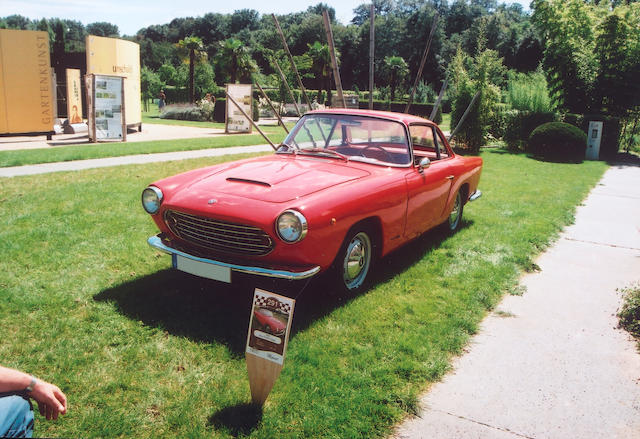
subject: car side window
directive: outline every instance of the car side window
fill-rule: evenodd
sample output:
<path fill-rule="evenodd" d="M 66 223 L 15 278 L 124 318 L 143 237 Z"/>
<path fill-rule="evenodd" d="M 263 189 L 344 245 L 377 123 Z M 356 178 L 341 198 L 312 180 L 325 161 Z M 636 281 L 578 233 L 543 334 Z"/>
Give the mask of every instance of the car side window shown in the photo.
<path fill-rule="evenodd" d="M 437 160 L 441 158 L 438 150 L 439 143 L 437 140 L 433 127 L 429 125 L 410 125 L 409 129 L 412 142 L 415 162 L 418 163 L 422 158 L 426 157 L 432 160 Z"/>
<path fill-rule="evenodd" d="M 437 147 L 441 159 L 444 159 L 449 157 L 449 153 L 446 147 L 446 144 L 443 138 L 439 132 L 437 132 L 435 128 L 432 128 L 434 132 L 434 139 L 436 139 Z"/>

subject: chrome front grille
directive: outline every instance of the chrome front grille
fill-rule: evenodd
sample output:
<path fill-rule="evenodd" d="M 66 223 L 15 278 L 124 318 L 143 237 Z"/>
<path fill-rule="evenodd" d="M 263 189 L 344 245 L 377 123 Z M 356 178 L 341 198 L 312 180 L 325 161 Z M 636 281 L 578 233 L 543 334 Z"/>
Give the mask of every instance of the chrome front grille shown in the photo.
<path fill-rule="evenodd" d="M 211 250 L 238 255 L 260 256 L 268 254 L 273 248 L 273 242 L 270 236 L 258 227 L 226 222 L 176 211 L 169 210 L 164 213 L 165 222 L 173 233 L 188 243 Z"/>

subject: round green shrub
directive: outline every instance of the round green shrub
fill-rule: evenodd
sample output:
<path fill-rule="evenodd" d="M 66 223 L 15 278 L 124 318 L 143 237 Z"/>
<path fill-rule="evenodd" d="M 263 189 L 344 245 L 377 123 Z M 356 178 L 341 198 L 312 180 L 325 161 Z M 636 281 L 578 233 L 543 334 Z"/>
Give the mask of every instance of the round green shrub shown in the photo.
<path fill-rule="evenodd" d="M 533 130 L 529 138 L 529 148 L 531 153 L 535 156 L 541 157 L 547 160 L 558 161 L 580 161 L 584 159 L 586 148 L 586 135 L 582 130 L 572 125 L 561 122 L 549 122 L 541 125 Z"/>

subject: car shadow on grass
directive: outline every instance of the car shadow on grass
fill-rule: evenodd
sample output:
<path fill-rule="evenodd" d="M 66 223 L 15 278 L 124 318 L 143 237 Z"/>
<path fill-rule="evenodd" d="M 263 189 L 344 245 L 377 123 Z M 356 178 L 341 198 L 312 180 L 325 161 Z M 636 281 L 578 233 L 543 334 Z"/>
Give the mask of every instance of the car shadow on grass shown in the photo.
<path fill-rule="evenodd" d="M 332 287 L 329 279 L 321 276 L 317 279 L 296 282 L 253 277 L 242 275 L 235 276 L 233 285 L 212 281 L 171 269 L 167 269 L 107 289 L 94 296 L 94 300 L 114 303 L 120 313 L 132 319 L 140 321 L 146 325 L 164 330 L 173 335 L 185 337 L 198 342 L 219 343 L 224 344 L 236 358 L 241 359 L 244 355 L 254 289 L 258 288 L 297 299 L 291 336 L 306 329 L 315 321 L 331 313 L 355 298 L 331 294 Z M 379 261 L 372 278 L 372 288 L 405 271 L 442 243 L 450 235 L 442 228 L 436 228 Z M 462 228 L 469 227 L 472 223 L 463 218 Z"/>

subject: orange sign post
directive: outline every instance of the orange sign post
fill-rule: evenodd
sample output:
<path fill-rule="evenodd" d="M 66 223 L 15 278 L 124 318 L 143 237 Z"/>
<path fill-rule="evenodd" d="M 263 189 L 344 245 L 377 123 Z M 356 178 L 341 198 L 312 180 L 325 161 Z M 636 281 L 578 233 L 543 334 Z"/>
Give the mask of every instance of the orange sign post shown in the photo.
<path fill-rule="evenodd" d="M 43 31 L 31 31 L 0 29 L 0 107 L 0 135 L 39 135 L 46 134 L 49 139 L 53 133 L 54 117 L 53 108 L 54 90 L 50 65 L 49 42 L 48 33 Z"/>
<path fill-rule="evenodd" d="M 140 44 L 125 40 L 89 35 L 86 40 L 87 74 L 115 76 L 126 78 L 124 82 L 124 98 L 125 118 L 128 127 L 141 129 L 141 103 L 140 80 Z"/>

